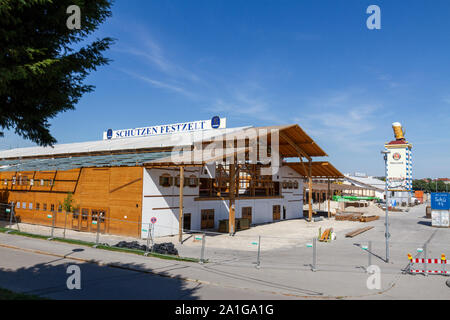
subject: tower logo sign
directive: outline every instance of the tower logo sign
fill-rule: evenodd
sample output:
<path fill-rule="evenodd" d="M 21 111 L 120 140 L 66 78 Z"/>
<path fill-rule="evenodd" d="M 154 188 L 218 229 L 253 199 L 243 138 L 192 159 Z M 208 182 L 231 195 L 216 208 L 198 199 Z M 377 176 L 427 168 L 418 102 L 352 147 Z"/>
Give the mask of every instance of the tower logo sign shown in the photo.
<path fill-rule="evenodd" d="M 400 153 L 394 153 L 393 155 L 393 159 L 398 161 L 399 159 L 400 161 L 401 157 Z"/>

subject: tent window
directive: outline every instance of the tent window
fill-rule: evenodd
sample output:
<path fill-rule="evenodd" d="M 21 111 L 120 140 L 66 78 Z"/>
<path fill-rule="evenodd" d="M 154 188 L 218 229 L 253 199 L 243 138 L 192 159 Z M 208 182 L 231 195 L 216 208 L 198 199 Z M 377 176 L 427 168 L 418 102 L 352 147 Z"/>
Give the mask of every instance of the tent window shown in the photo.
<path fill-rule="evenodd" d="M 160 185 L 164 187 L 170 187 L 173 183 L 173 179 L 170 175 L 166 174 L 162 174 L 164 175 L 160 176 L 159 181 Z"/>

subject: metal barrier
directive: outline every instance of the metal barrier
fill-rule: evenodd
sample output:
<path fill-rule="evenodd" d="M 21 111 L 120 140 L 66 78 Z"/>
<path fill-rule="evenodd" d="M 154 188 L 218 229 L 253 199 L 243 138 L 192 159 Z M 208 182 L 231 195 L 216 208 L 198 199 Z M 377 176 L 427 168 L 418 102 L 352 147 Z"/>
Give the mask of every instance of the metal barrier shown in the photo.
<path fill-rule="evenodd" d="M 417 246 L 423 248 L 413 262 L 417 264 L 423 263 L 423 268 L 409 268 L 410 273 L 439 274 L 449 274 L 445 269 L 447 262 L 439 264 L 444 268 L 436 272 L 431 268 L 431 260 L 427 256 L 436 256 L 440 251 L 450 247 L 447 243 L 421 243 L 391 242 L 391 258 L 395 264 L 386 264 L 384 258 L 385 242 L 381 239 L 377 241 L 365 239 L 360 241 L 344 238 L 338 241 L 320 242 L 317 237 L 307 239 L 299 233 L 299 238 L 256 234 L 249 232 L 237 233 L 231 237 L 228 233 L 221 233 L 204 230 L 183 230 L 182 243 L 179 243 L 177 234 L 157 238 L 154 234 L 165 234 L 173 232 L 173 226 L 101 217 L 92 221 L 89 227 L 90 232 L 70 229 L 75 213 L 55 212 L 48 212 L 40 219 L 47 225 L 33 225 L 19 221 L 14 212 L 14 207 L 9 204 L 3 204 L 4 208 L 8 207 L 11 215 L 3 216 L 3 220 L 8 221 L 7 227 L 8 231 L 15 230 L 40 236 L 44 239 L 53 240 L 65 239 L 83 242 L 97 248 L 106 246 L 117 247 L 121 242 L 132 243 L 134 251 L 138 251 L 147 256 L 164 251 L 161 247 L 170 242 L 177 251 L 178 255 L 166 253 L 161 254 L 194 259 L 201 264 L 216 265 L 225 265 L 263 269 L 278 269 L 310 271 L 314 272 L 327 271 L 339 271 L 367 272 L 368 267 L 374 264 L 383 265 L 383 271 L 399 273 L 404 267 L 405 253 Z M 139 231 L 143 237 L 138 239 L 134 237 L 108 234 L 104 224 L 116 226 L 120 224 L 130 224 L 126 229 Z M 127 249 L 126 245 L 120 248 Z"/>
<path fill-rule="evenodd" d="M 20 231 L 19 222 L 16 216 L 15 211 L 15 204 L 13 203 L 0 203 L 0 220 L 7 221 L 9 221 L 9 227 L 13 226 L 13 222 L 17 227 L 18 231 Z M 8 234 L 11 231 L 7 231 Z"/>
<path fill-rule="evenodd" d="M 446 270 L 446 264 L 450 264 L 447 260 L 445 254 L 442 254 L 440 259 L 414 258 L 409 253 L 408 255 L 408 259 L 410 262 L 408 267 L 408 272 L 412 274 L 417 273 L 421 273 L 425 275 L 427 274 L 448 275 L 449 275 L 449 271 Z M 429 265 L 442 265 L 441 270 L 432 270 L 426 267 Z M 420 269 L 412 269 L 414 264 L 422 264 L 424 268 Z"/>

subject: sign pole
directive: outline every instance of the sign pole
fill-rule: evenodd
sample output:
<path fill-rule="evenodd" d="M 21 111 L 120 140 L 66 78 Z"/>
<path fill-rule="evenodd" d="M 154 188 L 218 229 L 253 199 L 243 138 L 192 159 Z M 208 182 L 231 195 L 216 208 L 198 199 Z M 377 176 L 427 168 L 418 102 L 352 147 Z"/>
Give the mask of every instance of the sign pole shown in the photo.
<path fill-rule="evenodd" d="M 9 228 L 12 229 L 12 219 L 15 206 L 15 205 L 14 201 L 11 205 L 10 216 Z"/>
<path fill-rule="evenodd" d="M 389 206 L 388 202 L 389 204 L 388 198 L 389 200 L 388 193 L 388 174 L 387 167 L 388 155 L 390 152 L 386 150 L 381 152 L 384 156 L 385 166 L 385 194 L 386 202 L 385 223 L 385 230 L 386 250 L 386 263 L 390 262 L 389 261 L 389 240 L 390 236 L 389 231 Z"/>
<path fill-rule="evenodd" d="M 153 227 L 149 224 L 148 226 L 147 235 L 147 244 L 146 253 L 143 255 L 147 256 L 149 254 L 150 246 L 151 229 L 149 229 Z"/>
<path fill-rule="evenodd" d="M 151 220 L 151 236 L 152 246 L 152 250 L 151 250 L 153 254 L 155 248 L 154 241 L 154 225 L 156 224 L 157 220 L 157 218 L 156 217 L 152 217 Z"/>
<path fill-rule="evenodd" d="M 183 201 L 184 181 L 184 167 L 182 166 L 180 166 L 180 177 L 179 196 L 179 243 L 182 244 L 183 224 Z"/>

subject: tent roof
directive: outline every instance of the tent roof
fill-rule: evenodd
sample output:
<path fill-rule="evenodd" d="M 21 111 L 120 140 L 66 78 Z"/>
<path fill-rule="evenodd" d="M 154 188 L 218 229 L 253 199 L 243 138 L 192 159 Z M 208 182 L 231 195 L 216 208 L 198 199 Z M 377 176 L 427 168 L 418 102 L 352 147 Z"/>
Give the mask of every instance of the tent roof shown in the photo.
<path fill-rule="evenodd" d="M 242 154 L 250 150 L 247 148 L 237 148 L 235 149 L 214 149 L 214 153 L 209 152 L 191 151 L 187 151 L 179 153 L 174 153 L 167 157 L 157 159 L 144 163 L 144 166 L 149 168 L 152 167 L 167 167 L 190 166 L 195 166 L 202 167 L 207 164 L 217 161 L 221 161 L 224 157 L 228 159 L 237 154 Z"/>
<path fill-rule="evenodd" d="M 213 141 L 219 137 L 225 137 L 232 136 L 243 139 L 256 134 L 260 137 L 266 136 L 269 144 L 271 141 L 271 134 L 272 130 L 278 130 L 279 134 L 279 152 L 284 157 L 298 157 L 300 152 L 305 158 L 328 156 L 305 131 L 295 124 L 292 125 L 262 127 L 243 127 L 224 129 L 217 129 L 194 132 L 161 135 L 155 136 L 122 139 L 104 140 L 56 145 L 52 147 L 37 147 L 23 148 L 0 151 L 0 160 L 22 159 L 29 158 L 40 158 L 99 155 L 110 154 L 137 153 L 163 151 L 167 151 L 173 147 L 182 146 L 188 146 L 202 141 L 205 143 Z"/>
<path fill-rule="evenodd" d="M 41 158 L 58 157 L 79 156 L 126 153 L 152 152 L 161 151 L 161 149 L 168 149 L 179 146 L 191 145 L 199 141 L 213 139 L 211 138 L 243 129 L 246 127 L 237 127 L 239 128 L 219 129 L 170 134 L 142 137 L 106 140 L 54 145 L 53 147 L 35 147 L 14 149 L 10 150 L 0 151 L 0 160 L 4 160 L 24 158 Z"/>
<path fill-rule="evenodd" d="M 227 134 L 227 136 L 234 136 L 237 140 L 241 139 L 241 140 L 250 138 L 256 135 L 259 137 L 267 137 L 267 142 L 270 146 L 273 131 L 277 131 L 279 134 L 279 151 L 282 156 L 287 158 L 290 157 L 299 157 L 300 152 L 305 158 L 318 157 L 323 157 L 328 156 L 318 144 L 297 124 L 293 124 L 289 125 L 272 126 L 260 127 L 251 127 L 243 128 Z"/>
<path fill-rule="evenodd" d="M 338 170 L 330 163 L 325 161 L 319 162 L 312 162 L 311 164 L 312 178 L 333 178 L 335 179 L 340 178 L 344 178 L 344 175 Z M 288 166 L 294 170 L 302 176 L 307 177 L 308 175 L 308 162 L 303 163 L 299 162 L 287 162 L 283 164 Z"/>

